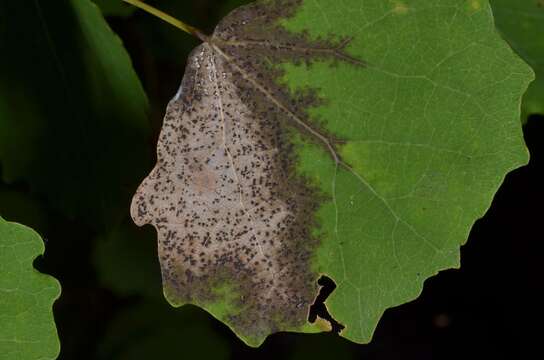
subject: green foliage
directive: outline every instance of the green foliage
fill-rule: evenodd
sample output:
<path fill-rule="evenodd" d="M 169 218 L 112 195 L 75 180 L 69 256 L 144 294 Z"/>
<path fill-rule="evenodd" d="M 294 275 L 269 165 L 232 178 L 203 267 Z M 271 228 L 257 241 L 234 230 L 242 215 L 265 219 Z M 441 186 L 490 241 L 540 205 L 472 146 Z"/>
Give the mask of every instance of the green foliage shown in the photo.
<path fill-rule="evenodd" d="M 15 223 L 8 222 L 0 217 L 0 325 L 0 352 L 2 359 L 55 359 L 59 352 L 60 346 L 52 314 L 52 304 L 60 296 L 61 288 L 57 280 L 50 276 L 42 274 L 35 270 L 32 265 L 35 258 L 44 253 L 44 243 L 38 234 L 28 227 Z"/>
<path fill-rule="evenodd" d="M 138 229 L 133 223 L 128 223 L 128 219 L 94 240 L 95 246 L 93 258 L 99 280 L 102 285 L 112 290 L 117 294 L 122 296 L 141 295 L 157 298 L 162 298 L 161 277 L 157 256 L 157 248 L 155 231 L 151 228 Z"/>
<path fill-rule="evenodd" d="M 317 334 L 313 335 L 308 335 L 302 336 L 295 344 L 292 355 L 288 358 L 292 360 L 307 359 L 311 359 L 315 360 L 322 359 L 328 359 L 341 360 L 356 359 L 355 355 L 350 353 L 348 346 L 349 342 L 339 337 L 332 337 L 325 334 Z"/>
<path fill-rule="evenodd" d="M 352 55 L 368 62 L 368 68 L 358 69 L 341 64 L 332 69 L 325 64 L 311 67 L 286 65 L 285 81 L 294 89 L 309 87 L 319 89 L 319 95 L 327 100 L 324 105 L 312 111 L 313 115 L 326 123 L 326 129 L 343 141 L 339 152 L 354 171 L 335 167 L 328 154 L 314 143 L 306 142 L 299 148 L 300 171 L 317 182 L 328 199 L 320 208 L 321 227 L 315 230 L 324 238 L 315 262 L 316 271 L 329 275 L 337 284 L 337 288 L 327 301 L 329 311 L 335 319 L 347 327 L 341 334 L 356 342 L 370 342 L 373 331 L 385 309 L 414 299 L 421 292 L 424 280 L 441 270 L 459 266 L 459 248 L 466 240 L 472 224 L 486 212 L 496 191 L 509 171 L 525 164 L 528 159 L 519 121 L 520 100 L 534 74 L 496 33 L 488 1 L 364 1 L 353 0 L 340 2 L 305 1 L 302 9 L 294 18 L 285 20 L 285 26 L 293 31 L 308 30 L 312 37 L 333 35 L 353 37 L 349 50 Z"/>
<path fill-rule="evenodd" d="M 25 224 L 41 234 L 46 233 L 49 229 L 50 214 L 46 212 L 42 203 L 35 198 L 26 193 L 12 189 L 0 182 L 0 215 L 7 219 L 16 219 L 17 222 Z"/>
<path fill-rule="evenodd" d="M 203 311 L 199 311 L 195 308 L 174 309 L 162 298 L 161 300 L 148 300 L 138 305 L 131 307 L 120 313 L 111 325 L 99 350 L 99 358 L 111 359 L 143 360 L 152 359 L 193 359 L 198 358 L 220 360 L 229 358 L 229 351 L 226 341 L 211 330 L 212 321 Z"/>
<path fill-rule="evenodd" d="M 449 1 L 354 0 L 330 1 L 306 1 L 303 11 L 285 24 L 293 30 L 308 28 L 313 36 L 331 32 L 356 36 L 349 51 L 369 62 L 369 68 L 353 72 L 341 65 L 332 71 L 325 66 L 309 68 L 288 65 L 285 80 L 292 88 L 316 86 L 328 102 L 313 114 L 328 121 L 329 130 L 351 140 L 342 148 L 344 156 L 359 170 L 368 187 L 344 171 L 335 172 L 326 154 L 310 144 L 301 142 L 299 171 L 316 179 L 325 194 L 331 195 L 331 183 L 335 182 L 337 210 L 331 200 L 321 206 L 322 227 L 317 231 L 327 238 L 316 258 L 315 269 L 332 276 L 339 286 L 326 303 L 333 317 L 348 326 L 343 335 L 358 342 L 368 341 L 383 310 L 416 297 L 425 278 L 447 267 L 458 266 L 458 247 L 465 241 L 472 222 L 483 214 L 505 173 L 527 161 L 517 122 L 519 97 L 531 75 L 494 34 L 486 1 L 459 1 L 455 9 Z M 148 169 L 154 152 L 146 96 L 125 49 L 90 0 L 29 1 L 0 1 L 0 178 L 10 185 L 0 184 L 0 215 L 32 226 L 60 250 L 85 238 L 95 239 L 83 249 L 92 249 L 94 270 L 84 273 L 87 253 L 56 253 L 58 259 L 71 258 L 61 270 L 77 278 L 76 290 L 95 294 L 98 288 L 114 294 L 122 305 L 102 326 L 107 329 L 103 337 L 82 325 L 63 341 L 100 347 L 96 358 L 207 357 L 221 359 L 227 356 L 225 340 L 216 333 L 212 320 L 193 308 L 169 309 L 163 302 L 154 231 L 137 229 L 127 221 L 129 197 Z M 60 350 L 50 307 L 60 291 L 57 281 L 32 269 L 32 260 L 44 250 L 39 236 L 24 226 L 0 221 L 0 358 L 54 358 Z M 157 129 L 167 100 L 173 96 L 181 78 L 184 59 L 198 41 L 118 1 L 94 0 L 121 30 L 153 105 L 151 114 Z M 537 0 L 491 0 L 502 37 L 536 70 L 537 76 L 523 101 L 523 114 L 543 113 L 542 12 Z M 211 32 L 215 23 L 234 8 L 250 0 L 149 1 L 182 20 Z M 297 344 L 295 358 L 323 355 L 329 350 L 340 358 L 349 357 L 345 342 L 305 335 Z M 55 308 L 69 324 L 83 318 L 71 306 Z M 63 239 L 49 236 L 52 228 L 64 234 Z"/>
<path fill-rule="evenodd" d="M 522 120 L 525 121 L 528 115 L 537 113 L 544 114 L 544 1 L 540 0 L 491 0 L 496 26 L 503 36 L 517 53 L 520 56 L 533 68 L 536 74 L 536 80 L 529 87 L 523 99 L 522 108 Z"/>
<path fill-rule="evenodd" d="M 0 5 L 0 111 L 0 163 L 5 181 L 10 182 L 21 180 L 29 184 L 34 191 L 44 195 L 54 207 L 73 217 L 79 217 L 88 223 L 99 228 L 112 219 L 120 218 L 126 211 L 129 197 L 135 185 L 133 181 L 149 166 L 147 100 L 127 54 L 120 41 L 109 28 L 96 6 L 87 0 L 46 1 L 4 1 Z"/>
<path fill-rule="evenodd" d="M 121 0 L 91 0 L 99 7 L 102 12 L 104 16 L 119 16 L 124 17 L 132 15 L 137 9 L 125 3 Z"/>

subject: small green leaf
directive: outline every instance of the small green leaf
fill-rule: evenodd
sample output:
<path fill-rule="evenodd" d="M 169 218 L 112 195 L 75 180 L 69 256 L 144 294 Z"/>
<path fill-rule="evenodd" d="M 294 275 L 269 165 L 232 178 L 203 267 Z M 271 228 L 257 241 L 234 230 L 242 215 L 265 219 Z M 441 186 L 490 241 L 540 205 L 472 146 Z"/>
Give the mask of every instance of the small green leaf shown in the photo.
<path fill-rule="evenodd" d="M 530 114 L 544 114 L 544 1 L 540 0 L 492 0 L 491 3 L 493 10 L 496 25 L 502 35 L 517 53 L 520 56 L 533 68 L 536 74 L 536 80 L 530 84 L 528 89 L 523 98 L 522 109 L 522 121 L 525 122 Z"/>
<path fill-rule="evenodd" d="M 40 273 L 33 268 L 33 262 L 36 257 L 44 254 L 44 243 L 38 234 L 28 227 L 15 223 L 8 222 L 0 217 L 0 325 L 0 352 L 2 359 L 55 359 L 59 353 L 60 347 L 52 311 L 52 305 L 59 296 L 61 291 L 60 283 L 51 276 Z"/>
<path fill-rule="evenodd" d="M 120 41 L 109 28 L 96 6 L 88 0 L 34 1 L 0 1 L 0 112 L 0 162 L 4 179 L 8 182 L 23 181 L 28 183 L 32 190 L 45 196 L 53 206 L 71 217 L 80 217 L 97 228 L 125 216 L 130 197 L 138 178 L 150 166 L 150 131 L 147 119 L 147 100 L 130 60 Z"/>

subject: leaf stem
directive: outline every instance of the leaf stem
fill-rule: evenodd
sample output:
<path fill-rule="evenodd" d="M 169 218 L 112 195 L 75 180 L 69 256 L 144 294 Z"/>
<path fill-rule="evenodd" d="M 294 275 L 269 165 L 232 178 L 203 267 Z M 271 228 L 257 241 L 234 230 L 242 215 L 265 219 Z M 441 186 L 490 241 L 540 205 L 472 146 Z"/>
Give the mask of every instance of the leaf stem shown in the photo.
<path fill-rule="evenodd" d="M 202 31 L 179 20 L 139 0 L 122 0 L 153 15 L 187 33 L 195 36 L 204 42 L 208 42 L 208 37 Z"/>

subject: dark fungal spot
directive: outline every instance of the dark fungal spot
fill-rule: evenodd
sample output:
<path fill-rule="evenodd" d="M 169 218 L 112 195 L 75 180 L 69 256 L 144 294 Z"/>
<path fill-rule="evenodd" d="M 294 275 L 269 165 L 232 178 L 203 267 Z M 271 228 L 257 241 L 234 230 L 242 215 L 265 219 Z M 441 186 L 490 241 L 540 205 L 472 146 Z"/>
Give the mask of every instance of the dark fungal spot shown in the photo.
<path fill-rule="evenodd" d="M 204 306 L 224 301 L 216 290 L 226 284 L 235 296 L 231 297 L 226 321 L 243 337 L 260 340 L 272 332 L 298 328 L 307 321 L 310 307 L 316 297 L 318 275 L 311 270 L 311 261 L 320 239 L 311 231 L 319 226 L 315 214 L 325 197 L 313 183 L 295 172 L 297 160 L 290 134 L 293 130 L 326 149 L 334 161 L 340 162 L 334 145 L 343 141 L 327 133 L 316 118 L 310 119 L 308 109 L 324 104 L 316 89 L 305 89 L 294 93 L 277 80 L 284 75 L 278 64 L 289 62 L 310 66 L 319 61 L 334 66 L 340 62 L 362 67 L 364 63 L 345 52 L 350 40 L 333 36 L 310 40 L 307 32 L 293 34 L 280 27 L 277 21 L 293 16 L 300 5 L 300 0 L 259 1 L 234 11 L 218 25 L 214 34 L 192 52 L 179 94 L 169 103 L 157 147 L 158 163 L 141 185 L 134 197 L 131 212 L 136 224 L 152 224 L 158 229 L 159 253 L 165 292 L 171 302 L 181 304 L 189 302 Z"/>

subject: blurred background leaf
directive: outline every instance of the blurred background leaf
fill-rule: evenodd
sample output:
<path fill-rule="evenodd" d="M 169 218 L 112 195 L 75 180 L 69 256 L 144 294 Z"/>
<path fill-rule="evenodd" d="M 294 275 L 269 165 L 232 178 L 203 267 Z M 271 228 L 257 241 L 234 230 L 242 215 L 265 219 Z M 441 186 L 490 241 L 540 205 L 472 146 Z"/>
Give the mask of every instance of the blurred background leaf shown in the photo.
<path fill-rule="evenodd" d="M 496 26 L 503 37 L 517 53 L 521 57 L 534 69 L 537 78 L 532 82 L 524 96 L 522 106 L 522 121 L 525 122 L 530 114 L 544 114 L 544 0 L 491 0 Z"/>
<path fill-rule="evenodd" d="M 104 16 L 119 16 L 123 17 L 132 15 L 136 10 L 136 8 L 128 5 L 121 0 L 94 0 L 93 2 L 98 5 L 102 12 Z"/>
<path fill-rule="evenodd" d="M 105 234 L 99 236 L 93 240 L 94 246 L 93 262 L 97 272 L 98 281 L 105 287 L 110 289 L 118 295 L 123 296 L 139 295 L 157 299 L 163 299 L 161 277 L 157 254 L 157 243 L 155 231 L 151 227 L 139 228 L 127 217 L 123 222 Z"/>
<path fill-rule="evenodd" d="M 49 229 L 50 216 L 40 201 L 23 189 L 22 191 L 18 186 L 8 186 L 0 181 L 0 214 L 7 219 L 17 219 L 18 223 L 26 224 L 39 233 L 44 234 L 48 233 Z"/>
<path fill-rule="evenodd" d="M 226 339 L 211 331 L 211 320 L 203 311 L 193 307 L 186 308 L 182 311 L 173 309 L 164 299 L 143 302 L 122 311 L 114 318 L 98 350 L 97 359 L 133 360 L 162 359 L 211 359 L 218 360 L 230 358 L 230 348 Z"/>
<path fill-rule="evenodd" d="M 150 166 L 150 129 L 147 117 L 147 99 L 120 40 L 111 30 L 94 4 L 87 0 L 67 0 L 51 2 L 22 0 L 0 2 L 0 101 L 0 159 L 4 180 L 10 183 L 21 179 L 29 184 L 31 189 L 45 196 L 53 207 L 74 218 L 79 218 L 97 228 L 103 228 L 112 221 L 125 215 L 127 206 L 138 180 Z"/>

